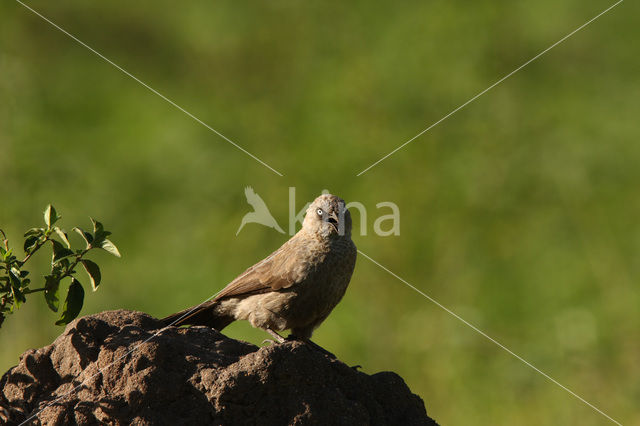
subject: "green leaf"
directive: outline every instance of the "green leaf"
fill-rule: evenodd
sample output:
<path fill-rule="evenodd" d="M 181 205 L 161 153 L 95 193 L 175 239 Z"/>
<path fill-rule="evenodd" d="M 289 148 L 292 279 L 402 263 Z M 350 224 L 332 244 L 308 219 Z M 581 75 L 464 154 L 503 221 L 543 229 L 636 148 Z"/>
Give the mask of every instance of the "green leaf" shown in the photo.
<path fill-rule="evenodd" d="M 121 257 L 121 255 L 117 248 L 110 240 L 106 239 L 101 243 L 101 248 L 112 254 L 117 257 Z"/>
<path fill-rule="evenodd" d="M 111 235 L 111 232 L 105 231 L 103 226 L 101 222 L 94 220 L 96 219 L 91 218 L 93 225 L 94 233 L 94 237 L 93 235 L 94 240 L 93 242 L 94 246 L 100 246 L 105 239 L 110 235 Z"/>
<path fill-rule="evenodd" d="M 27 236 L 35 235 L 39 236 L 43 234 L 44 233 L 44 229 L 42 228 L 30 228 L 24 235 L 24 237 L 29 237 Z"/>
<path fill-rule="evenodd" d="M 19 277 L 20 275 L 20 271 L 15 268 L 12 268 L 9 272 L 8 274 L 10 283 L 13 288 L 19 289 L 21 285 L 21 281 Z"/>
<path fill-rule="evenodd" d="M 75 318 L 76 318 L 82 309 L 84 297 L 84 290 L 79 281 L 72 277 L 72 282 L 69 288 L 63 308 L 63 312 L 61 318 L 54 324 L 59 325 L 63 325 L 67 324 Z"/>
<path fill-rule="evenodd" d="M 101 281 L 101 273 L 99 268 L 97 264 L 92 261 L 86 259 L 82 259 L 81 262 L 89 277 L 92 285 L 93 291 L 96 291 L 98 286 Z"/>
<path fill-rule="evenodd" d="M 57 278 L 52 275 L 46 275 L 45 278 L 45 287 L 44 296 L 48 306 L 53 312 L 57 312 L 59 307 L 59 288 L 60 282 Z"/>
<path fill-rule="evenodd" d="M 12 249 L 10 249 L 7 251 L 6 251 L 0 247 L 0 253 L 2 254 L 5 261 L 9 259 L 11 257 L 12 253 Z"/>
<path fill-rule="evenodd" d="M 101 222 L 97 221 L 93 218 L 90 217 L 90 219 L 93 225 L 93 229 L 94 233 L 100 232 L 105 230 L 104 229 L 103 226 Z"/>
<path fill-rule="evenodd" d="M 33 235 L 32 235 L 25 240 L 23 248 L 25 253 L 28 254 L 33 247 L 35 246 L 39 239 L 39 236 Z"/>
<path fill-rule="evenodd" d="M 24 295 L 20 290 L 21 289 L 12 286 L 12 292 L 16 308 L 20 308 L 21 303 L 26 302 L 26 299 Z"/>
<path fill-rule="evenodd" d="M 105 231 L 100 231 L 95 233 L 94 238 L 94 245 L 97 245 L 95 246 L 101 245 L 103 241 L 105 241 L 107 236 L 111 235 L 111 232 Z"/>
<path fill-rule="evenodd" d="M 54 207 L 50 204 L 49 204 L 44 212 L 44 219 L 46 226 L 47 224 L 48 229 L 51 229 L 51 226 L 61 218 L 61 217 L 57 215 L 57 213 Z"/>
<path fill-rule="evenodd" d="M 61 276 L 63 273 L 65 264 L 64 266 L 63 264 L 65 259 L 62 261 L 51 265 L 51 274 L 55 276 Z"/>
<path fill-rule="evenodd" d="M 52 262 L 55 263 L 64 258 L 75 254 L 74 253 L 73 251 L 65 247 L 59 242 L 55 240 L 51 240 L 51 241 L 53 245 L 53 257 Z"/>
<path fill-rule="evenodd" d="M 68 257 L 67 257 L 58 261 L 55 265 L 59 265 L 61 267 L 60 268 L 57 273 L 59 276 L 62 272 L 66 271 L 69 268 L 71 263 Z M 53 267 L 52 270 L 54 269 Z"/>
<path fill-rule="evenodd" d="M 69 242 L 67 234 L 58 227 L 54 227 L 53 229 L 56 233 L 66 245 L 69 248 L 71 248 L 70 242 Z"/>
<path fill-rule="evenodd" d="M 77 227 L 75 227 L 72 229 L 82 237 L 86 244 L 86 248 L 89 249 L 93 241 L 93 237 L 90 233 L 86 232 L 81 229 Z"/>

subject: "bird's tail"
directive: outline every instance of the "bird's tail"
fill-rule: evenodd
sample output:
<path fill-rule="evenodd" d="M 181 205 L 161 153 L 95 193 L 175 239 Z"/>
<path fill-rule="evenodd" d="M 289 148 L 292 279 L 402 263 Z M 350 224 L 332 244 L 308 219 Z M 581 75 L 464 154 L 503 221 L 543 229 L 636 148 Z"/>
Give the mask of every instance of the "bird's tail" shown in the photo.
<path fill-rule="evenodd" d="M 217 301 L 211 301 L 198 306 L 189 308 L 185 310 L 175 313 L 166 317 L 161 320 L 166 326 L 199 325 L 208 326 L 220 331 L 236 319 L 232 316 L 219 312 Z"/>

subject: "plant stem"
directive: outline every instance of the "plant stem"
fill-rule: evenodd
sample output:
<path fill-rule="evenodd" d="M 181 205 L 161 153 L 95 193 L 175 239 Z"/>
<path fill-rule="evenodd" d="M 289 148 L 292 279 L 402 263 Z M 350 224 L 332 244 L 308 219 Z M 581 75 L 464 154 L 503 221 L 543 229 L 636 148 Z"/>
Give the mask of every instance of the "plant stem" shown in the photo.
<path fill-rule="evenodd" d="M 77 254 L 76 253 L 75 261 L 69 266 L 65 272 L 60 278 L 60 280 L 61 280 L 66 277 L 70 276 L 74 269 L 80 261 L 82 258 L 92 247 L 90 247 Z"/>
<path fill-rule="evenodd" d="M 46 290 L 46 288 L 42 287 L 44 288 L 32 289 L 28 289 L 24 291 L 23 290 L 23 294 L 28 294 Z"/>
<path fill-rule="evenodd" d="M 48 241 L 49 241 L 49 237 L 46 237 L 42 242 L 38 243 L 32 251 L 21 261 L 19 261 L 20 265 L 19 266 L 21 267 L 30 259 L 33 254 L 37 251 Z"/>

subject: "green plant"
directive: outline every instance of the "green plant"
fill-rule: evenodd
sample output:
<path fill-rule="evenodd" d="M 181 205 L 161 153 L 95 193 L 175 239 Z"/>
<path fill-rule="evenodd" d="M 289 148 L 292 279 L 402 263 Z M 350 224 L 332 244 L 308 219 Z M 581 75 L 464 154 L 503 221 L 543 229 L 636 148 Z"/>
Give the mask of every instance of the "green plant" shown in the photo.
<path fill-rule="evenodd" d="M 20 261 L 10 247 L 6 234 L 0 229 L 0 310 L 0 327 L 4 321 L 6 313 L 12 313 L 24 303 L 27 295 L 38 292 L 43 292 L 44 298 L 49 308 L 56 313 L 59 309 L 59 293 L 61 282 L 67 278 L 71 280 L 63 307 L 61 317 L 56 321 L 56 325 L 65 325 L 74 319 L 79 313 L 82 307 L 84 298 L 84 288 L 75 275 L 77 266 L 81 265 L 88 275 L 93 290 L 96 291 L 101 281 L 100 267 L 94 262 L 84 257 L 93 249 L 102 249 L 120 258 L 118 248 L 107 237 L 112 233 L 105 231 L 102 224 L 92 218 L 93 234 L 74 226 L 73 231 L 80 235 L 86 247 L 73 250 L 67 233 L 55 224 L 61 218 L 51 204 L 44 210 L 44 220 L 46 227 L 32 228 L 24 234 L 25 240 L 23 246 L 25 257 Z M 29 271 L 24 269 L 24 265 L 48 242 L 52 246 L 51 272 L 44 276 L 44 286 L 39 288 L 30 288 L 31 281 L 28 277 Z"/>

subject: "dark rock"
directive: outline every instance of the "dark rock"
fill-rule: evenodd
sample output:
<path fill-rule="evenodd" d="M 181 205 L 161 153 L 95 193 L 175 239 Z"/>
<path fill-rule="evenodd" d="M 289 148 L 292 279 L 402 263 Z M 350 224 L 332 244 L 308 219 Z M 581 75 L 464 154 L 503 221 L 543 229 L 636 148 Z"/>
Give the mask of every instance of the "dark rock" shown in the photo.
<path fill-rule="evenodd" d="M 422 400 L 411 392 L 399 376 L 390 372 L 367 375 L 303 343 L 292 341 L 260 348 L 251 344 L 228 338 L 214 329 L 203 327 L 182 328 L 164 327 L 161 322 L 143 313 L 119 310 L 84 317 L 73 321 L 51 345 L 24 353 L 18 365 L 4 374 L 0 382 L 0 423 L 18 424 L 28 419 L 31 424 L 93 424 L 136 425 L 255 424 L 432 425 L 437 424 L 427 416 Z"/>

